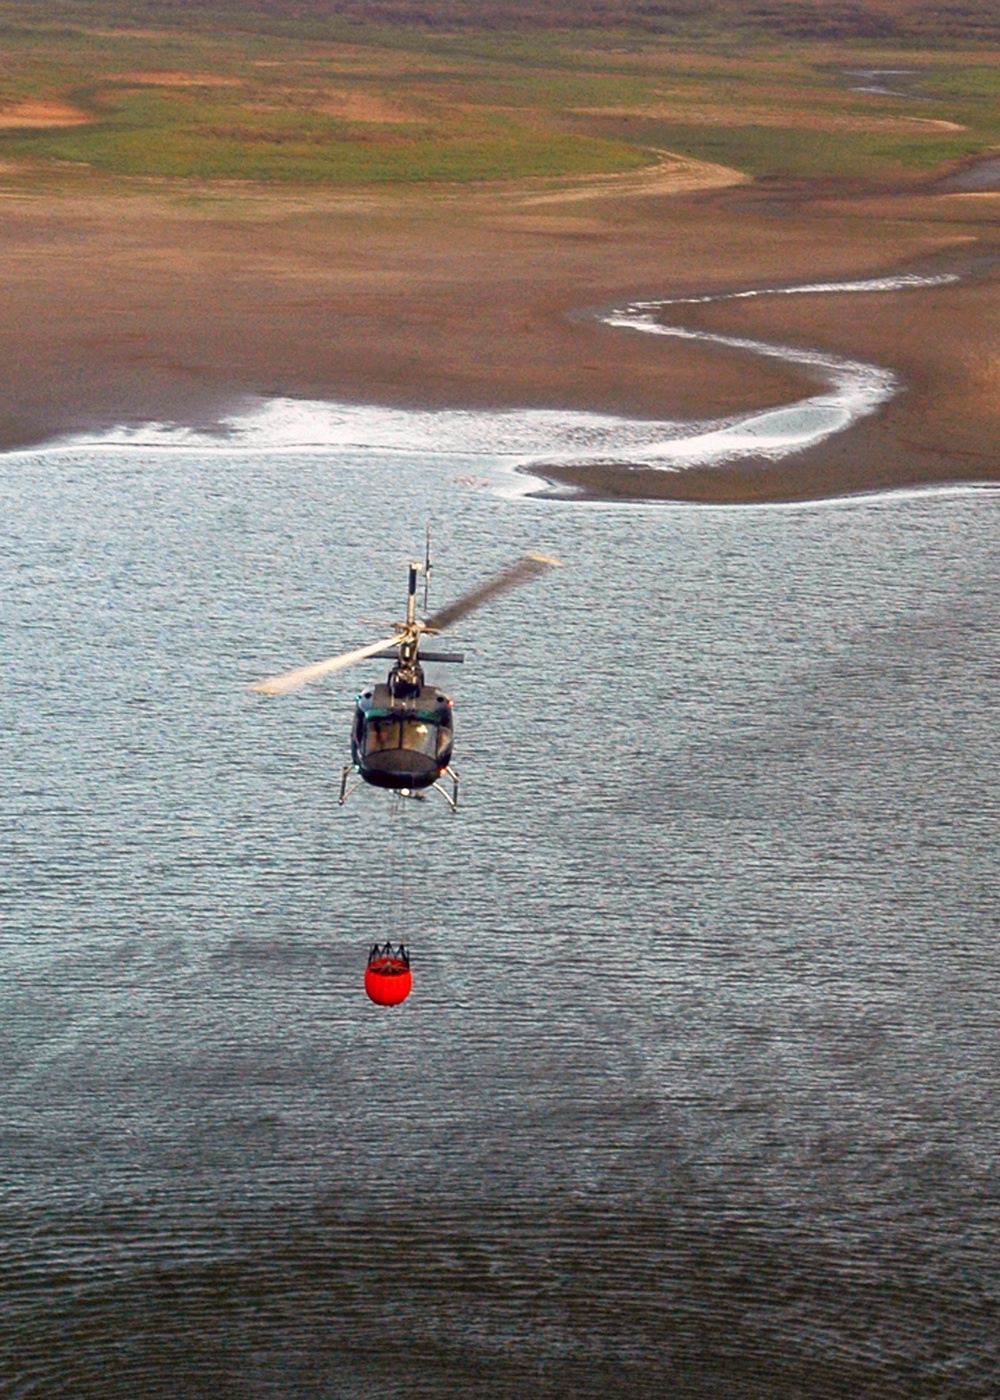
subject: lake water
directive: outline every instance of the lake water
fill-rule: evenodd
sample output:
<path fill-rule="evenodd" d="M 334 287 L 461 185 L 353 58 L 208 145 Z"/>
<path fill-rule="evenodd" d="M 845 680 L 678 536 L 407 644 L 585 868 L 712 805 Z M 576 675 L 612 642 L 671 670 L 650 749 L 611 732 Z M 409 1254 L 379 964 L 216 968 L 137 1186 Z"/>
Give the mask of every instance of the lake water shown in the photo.
<path fill-rule="evenodd" d="M 0 1395 L 60 1400 L 315 1397 L 984 1397 L 1000 1394 L 1000 916 L 997 899 L 1000 493 L 967 490 L 768 509 L 584 505 L 521 497 L 504 461 L 480 452 L 248 451 L 218 447 L 64 449 L 2 459 L 3 762 Z M 567 566 L 461 624 L 450 640 L 468 660 L 433 673 L 455 696 L 461 811 L 364 790 L 336 804 L 354 694 L 379 663 L 280 701 L 248 694 L 249 679 L 368 641 L 401 613 L 406 571 L 429 518 L 436 544 L 433 608 L 528 548 L 558 554 Z M 361 990 L 368 943 L 392 935 L 411 944 L 415 991 L 395 1012 L 372 1007 Z"/>
<path fill-rule="evenodd" d="M 1000 157 L 993 156 L 983 159 L 946 177 L 937 184 L 936 191 L 944 193 L 966 193 L 987 192 L 1000 190 Z"/>

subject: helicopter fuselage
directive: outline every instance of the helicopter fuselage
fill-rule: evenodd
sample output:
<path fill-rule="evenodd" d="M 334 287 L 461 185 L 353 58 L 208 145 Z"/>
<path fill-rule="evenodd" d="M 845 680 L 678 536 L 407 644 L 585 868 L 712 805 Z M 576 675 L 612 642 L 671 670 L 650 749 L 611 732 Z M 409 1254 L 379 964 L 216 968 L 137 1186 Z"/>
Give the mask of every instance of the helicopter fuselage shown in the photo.
<path fill-rule="evenodd" d="M 526 554 L 449 605 L 420 621 L 416 615 L 417 577 L 422 571 L 426 582 L 430 569 L 429 552 L 424 564 L 410 564 L 405 621 L 394 624 L 395 634 L 364 646 L 253 683 L 250 688 L 262 694 L 283 695 L 347 667 L 381 656 L 396 661 L 384 684 L 371 685 L 357 696 L 351 740 L 352 762 L 342 767 L 339 803 L 343 805 L 352 789 L 352 774 L 372 786 L 393 790 L 403 796 L 423 798 L 425 789 L 434 789 L 442 795 L 453 813 L 457 810 L 459 778 L 451 766 L 453 743 L 452 700 L 435 686 L 426 684 L 420 660 L 448 663 L 462 662 L 462 655 L 444 652 L 420 652 L 422 638 L 436 636 L 485 603 L 541 574 L 559 561 L 543 555 Z"/>
<path fill-rule="evenodd" d="M 364 781 L 374 786 L 406 792 L 432 787 L 448 769 L 452 754 L 454 735 L 451 699 L 435 686 L 422 684 L 400 687 L 391 676 L 386 683 L 369 686 L 357 697 L 351 740 L 352 766 Z"/>

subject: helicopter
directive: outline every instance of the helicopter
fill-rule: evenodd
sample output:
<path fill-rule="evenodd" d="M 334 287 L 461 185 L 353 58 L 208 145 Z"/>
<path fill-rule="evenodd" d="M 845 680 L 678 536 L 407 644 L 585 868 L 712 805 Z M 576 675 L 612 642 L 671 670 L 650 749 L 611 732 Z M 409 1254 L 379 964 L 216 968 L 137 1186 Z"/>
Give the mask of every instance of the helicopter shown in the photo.
<path fill-rule="evenodd" d="M 385 683 L 369 685 L 357 696 L 351 734 L 351 762 L 342 768 L 339 804 L 343 805 L 359 783 L 351 783 L 352 776 L 374 787 L 391 790 L 403 797 L 423 798 L 427 789 L 434 789 L 443 797 L 454 814 L 458 807 L 459 777 L 451 765 L 454 737 L 453 700 L 435 686 L 426 683 L 421 661 L 460 663 L 465 659 L 461 654 L 419 650 L 423 637 L 437 635 L 489 601 L 541 575 L 562 561 L 542 554 L 527 553 L 440 610 L 421 620 L 416 617 L 417 577 L 424 576 L 424 611 L 431 568 L 429 548 L 424 562 L 410 562 L 405 621 L 393 624 L 394 635 L 336 656 L 252 684 L 249 689 L 267 695 L 282 695 L 366 660 L 380 658 L 394 660 Z M 451 790 L 441 783 L 447 777 Z"/>

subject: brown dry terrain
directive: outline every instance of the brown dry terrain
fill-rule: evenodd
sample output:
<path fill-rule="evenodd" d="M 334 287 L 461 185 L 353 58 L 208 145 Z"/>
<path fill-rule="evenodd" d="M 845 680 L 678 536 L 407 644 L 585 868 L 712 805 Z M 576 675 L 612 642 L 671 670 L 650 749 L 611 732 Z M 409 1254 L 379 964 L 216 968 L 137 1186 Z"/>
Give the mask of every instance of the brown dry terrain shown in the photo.
<path fill-rule="evenodd" d="M 908 389 L 874 420 L 787 464 L 671 474 L 590 470 L 560 474 L 600 493 L 742 500 L 820 494 L 908 481 L 997 479 L 1000 460 L 1000 277 L 994 261 L 1000 198 L 955 195 L 795 201 L 791 193 L 738 186 L 694 194 L 599 194 L 584 203 L 539 207 L 537 190 L 422 196 L 271 197 L 231 218 L 215 206 L 192 213 L 142 200 L 6 200 L 0 229 L 0 369 L 5 387 L 2 439 L 7 447 L 93 427 L 155 419 L 209 423 L 250 396 L 287 395 L 400 404 L 569 406 L 648 416 L 709 416 L 788 401 L 809 386 L 797 371 L 734 351 L 608 329 L 589 313 L 630 299 L 869 274 L 900 268 L 957 267 L 968 275 L 960 286 L 856 298 L 819 296 L 716 304 L 696 316 L 705 327 L 830 350 L 894 367 Z"/>
<path fill-rule="evenodd" d="M 45 129 L 79 125 L 89 123 L 92 119 L 88 113 L 68 103 L 48 101 L 25 101 L 0 107 L 0 128 L 28 128 Z"/>

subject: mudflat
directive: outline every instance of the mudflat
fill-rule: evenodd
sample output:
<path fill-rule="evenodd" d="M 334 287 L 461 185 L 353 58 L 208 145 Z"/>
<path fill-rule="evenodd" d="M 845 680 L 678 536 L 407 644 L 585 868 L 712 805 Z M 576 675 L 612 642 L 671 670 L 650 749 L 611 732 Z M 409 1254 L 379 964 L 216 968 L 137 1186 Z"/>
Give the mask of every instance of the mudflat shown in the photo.
<path fill-rule="evenodd" d="M 688 173 L 673 193 L 665 179 L 625 176 L 553 189 L 534 183 L 414 192 L 230 194 L 75 197 L 7 196 L 0 204 L 0 363 L 5 387 L 0 439 L 6 448 L 116 424 L 154 420 L 210 425 L 255 397 L 290 396 L 405 406 L 580 408 L 652 418 L 700 419 L 789 402 L 814 386 L 796 367 L 699 342 L 651 337 L 602 325 L 596 312 L 634 300 L 869 276 L 903 270 L 958 270 L 958 284 L 858 298 L 828 295 L 720 302 L 685 310 L 687 325 L 835 352 L 893 368 L 906 389 L 877 415 L 811 451 L 782 460 L 672 472 L 591 466 L 551 473 L 589 493 L 723 501 L 792 498 L 920 482 L 996 480 L 1000 473 L 1000 196 L 902 192 L 860 196 L 755 186 L 717 172 Z"/>
<path fill-rule="evenodd" d="M 995 25 L 990 8 L 931 12 L 917 0 L 868 0 L 835 17 L 821 0 L 752 9 L 714 0 L 696 20 L 628 0 L 606 5 L 443 0 L 430 11 L 407 0 L 219 2 L 210 12 L 157 0 L 102 0 L 41 15 L 13 0 L 0 0 L 6 45 L 0 111 L 0 448 L 149 420 L 210 427 L 255 400 L 279 395 L 409 407 L 550 407 L 696 422 L 797 402 L 817 386 L 808 367 L 705 341 L 660 337 L 603 324 L 600 313 L 634 302 L 913 272 L 957 272 L 952 285 L 860 296 L 829 294 L 722 301 L 670 309 L 687 326 L 861 360 L 893 371 L 903 389 L 876 413 L 806 453 L 681 472 L 597 466 L 559 471 L 560 485 L 602 494 L 760 501 L 921 482 L 996 479 L 1000 390 L 995 153 L 1000 136 Z"/>

